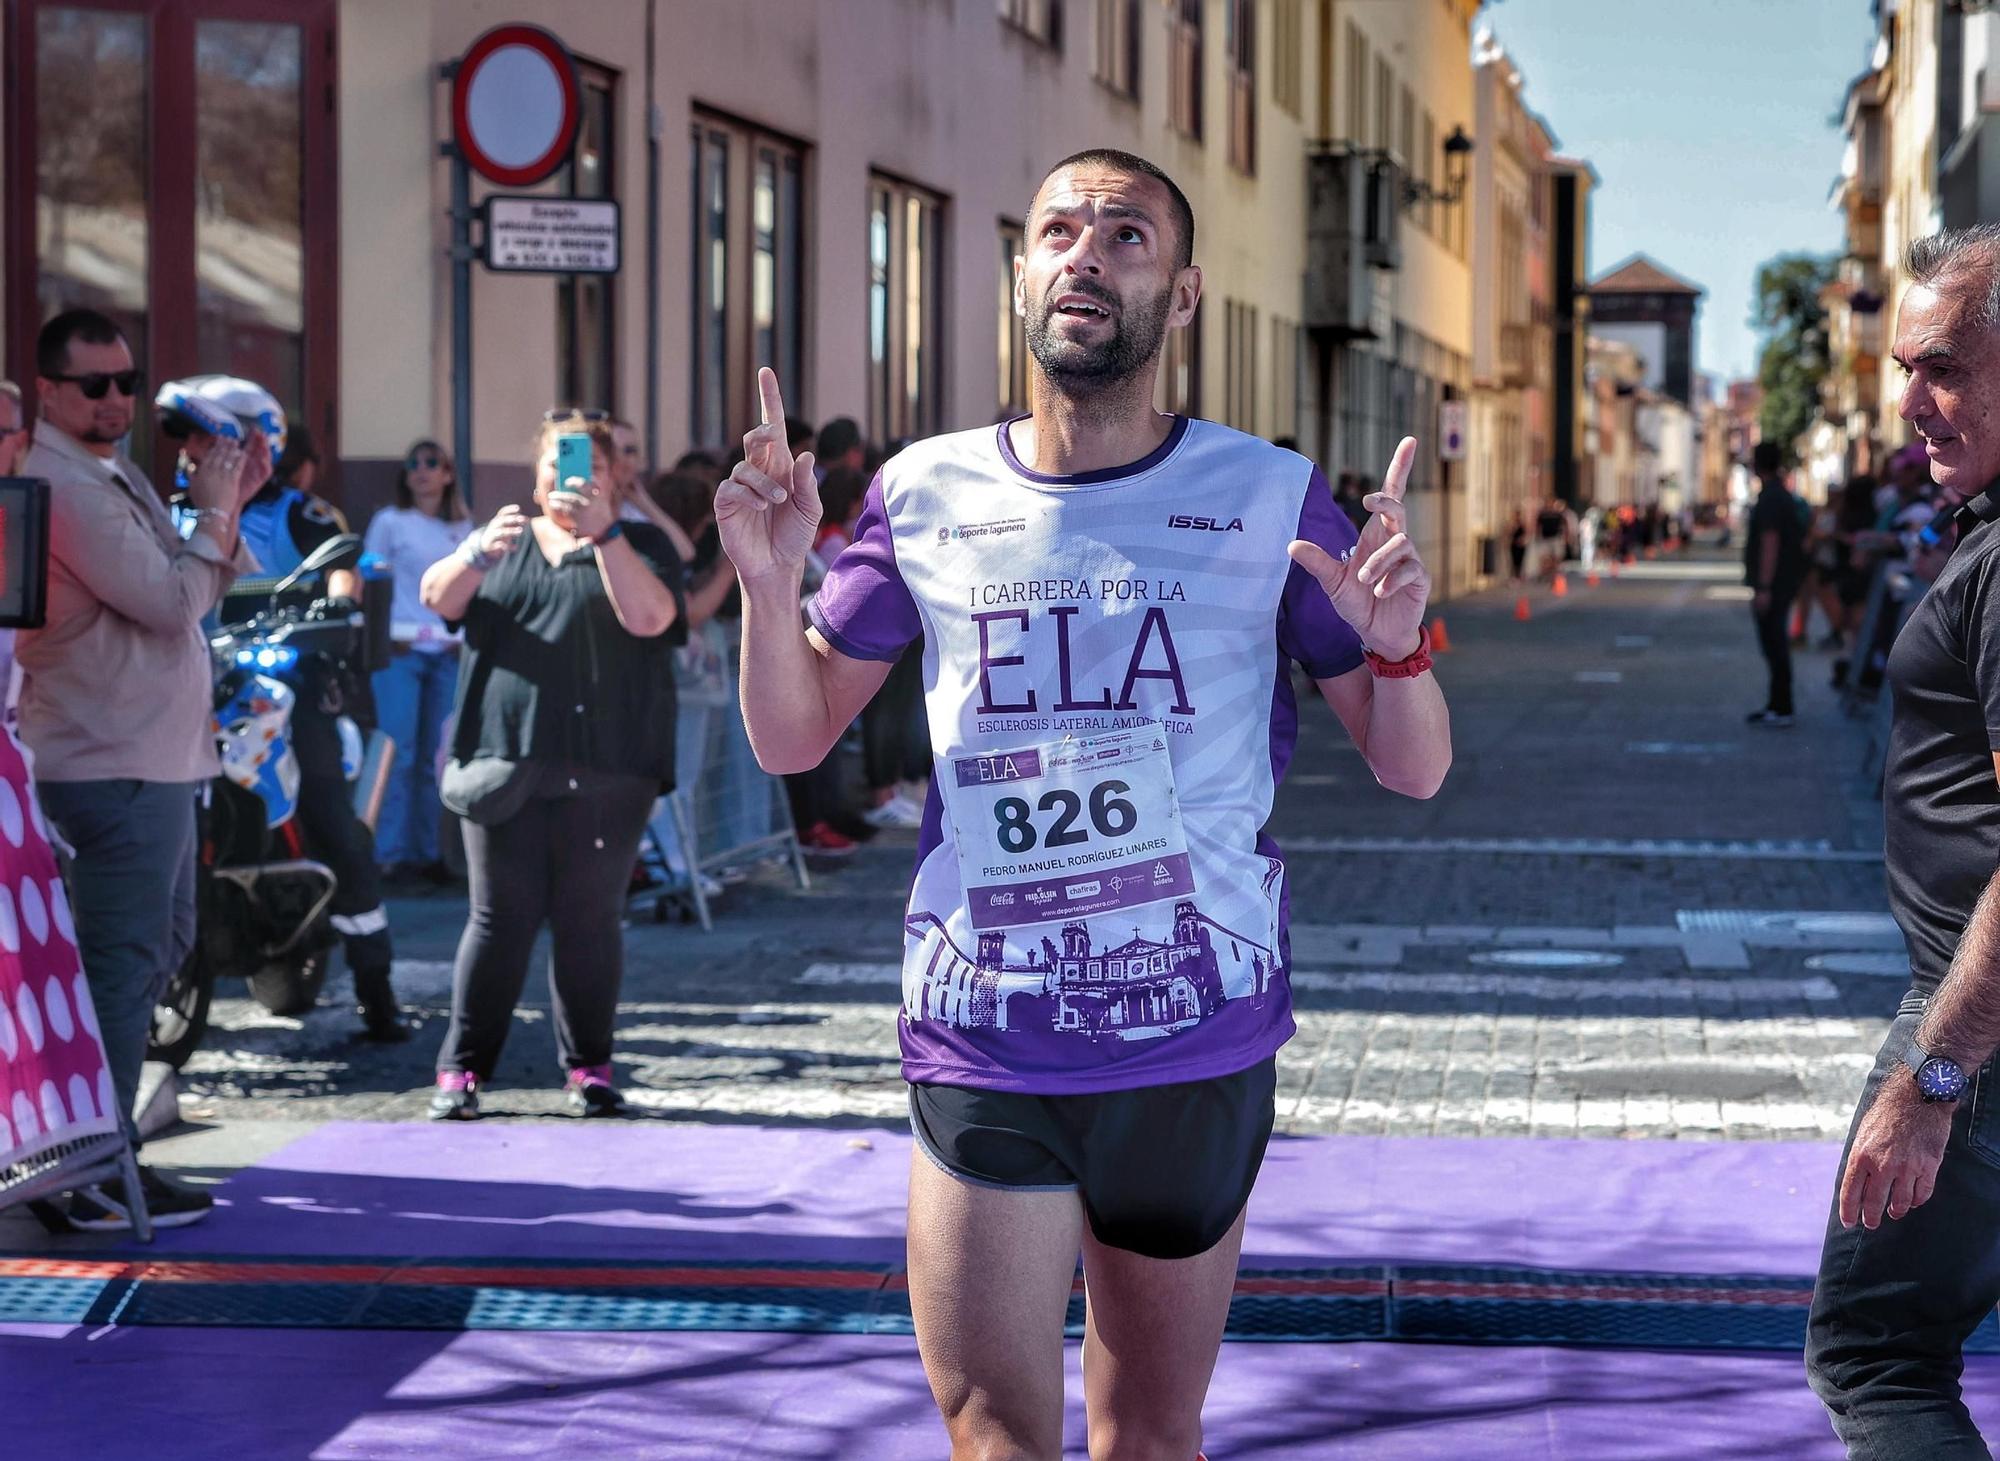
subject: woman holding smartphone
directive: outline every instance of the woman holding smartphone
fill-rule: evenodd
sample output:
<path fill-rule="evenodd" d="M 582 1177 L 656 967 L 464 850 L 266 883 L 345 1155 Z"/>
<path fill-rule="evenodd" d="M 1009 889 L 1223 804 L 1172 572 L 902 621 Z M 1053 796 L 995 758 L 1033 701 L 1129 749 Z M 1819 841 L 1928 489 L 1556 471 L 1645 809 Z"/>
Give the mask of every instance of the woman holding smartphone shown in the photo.
<path fill-rule="evenodd" d="M 609 1064 L 623 959 L 620 912 L 652 801 L 673 784 L 675 707 L 671 651 L 683 632 L 682 566 L 666 536 L 650 523 L 619 521 L 611 488 L 612 437 L 608 425 L 573 414 L 545 418 L 536 448 L 535 518 L 510 505 L 423 575 L 423 603 L 464 632 L 465 648 L 443 798 L 464 820 L 471 904 L 454 971 L 451 1023 L 438 1058 L 433 1119 L 471 1119 L 498 1060 L 541 925 L 551 925 L 553 1021 L 570 1104 L 587 1115 L 615 1114 L 621 1106 Z"/>

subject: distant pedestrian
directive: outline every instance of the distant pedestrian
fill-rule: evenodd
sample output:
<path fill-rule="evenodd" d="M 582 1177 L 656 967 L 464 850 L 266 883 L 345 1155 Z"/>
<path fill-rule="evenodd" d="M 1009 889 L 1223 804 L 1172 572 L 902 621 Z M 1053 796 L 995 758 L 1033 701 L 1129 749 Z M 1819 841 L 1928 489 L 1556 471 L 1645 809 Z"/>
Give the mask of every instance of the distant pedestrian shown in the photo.
<path fill-rule="evenodd" d="M 1514 513 L 1508 536 L 1508 549 L 1510 569 L 1510 584 L 1518 589 L 1525 584 L 1525 567 L 1529 548 L 1530 536 L 1525 509 L 1517 508 Z"/>
<path fill-rule="evenodd" d="M 1342 471 L 1339 476 L 1334 495 L 1335 504 L 1357 529 L 1365 523 L 1369 515 L 1362 502 L 1367 489 L 1366 481 L 1360 474 L 1350 471 Z"/>
<path fill-rule="evenodd" d="M 620 521 L 610 483 L 614 442 L 607 423 L 574 414 L 544 421 L 536 450 L 535 519 L 510 506 L 423 576 L 423 601 L 448 622 L 464 624 L 466 655 L 443 796 L 464 821 L 471 904 L 453 975 L 451 1023 L 438 1057 L 433 1119 L 469 1119 L 497 1065 L 539 932 L 549 925 L 554 1031 L 570 1104 L 588 1116 L 621 1110 L 610 1063 L 623 957 L 621 915 L 645 822 L 657 796 L 674 784 L 676 708 L 671 656 L 683 616 L 682 566 L 665 535 L 649 523 Z M 594 443 L 592 478 L 557 479 L 557 438 L 585 433 Z"/>
<path fill-rule="evenodd" d="M 442 881 L 446 875 L 438 841 L 444 812 L 438 797 L 436 768 L 441 737 L 456 694 L 462 634 L 421 602 L 421 581 L 429 567 L 458 548 L 473 529 L 449 454 L 436 441 L 423 438 L 406 452 L 392 505 L 378 510 L 368 523 L 364 548 L 384 561 L 392 575 L 391 660 L 371 677 L 378 724 L 396 747 L 377 825 L 376 854 L 388 876 L 423 876 Z"/>
<path fill-rule="evenodd" d="M 1565 557 L 1567 530 L 1567 519 L 1560 499 L 1550 498 L 1543 506 L 1538 514 L 1536 528 L 1538 547 L 1537 572 L 1543 577 L 1552 580 L 1558 572 Z"/>
<path fill-rule="evenodd" d="M 1853 1461 L 1989 1456 L 1962 1397 L 1963 1345 L 2000 1302 L 2000 1110 L 1993 1053 L 2000 1044 L 2000 794 L 1993 727 L 2000 727 L 2000 461 L 2000 226 L 1984 225 L 1919 240 L 1910 246 L 1893 359 L 1909 374 L 1898 412 L 1921 436 L 1937 486 L 1967 500 L 1934 536 L 1957 547 L 1895 641 L 1888 667 L 1895 707 L 1882 792 L 1887 895 L 1909 951 L 1912 982 L 1863 1088 L 1844 1154 L 1808 1323 L 1807 1371 Z"/>
<path fill-rule="evenodd" d="M 1760 647 L 1767 663 L 1769 684 L 1766 705 L 1746 718 L 1751 725 L 1786 729 L 1795 723 L 1789 627 L 1792 606 L 1804 581 L 1807 560 L 1804 549 L 1805 527 L 1798 500 L 1788 489 L 1781 475 L 1782 455 L 1777 442 L 1763 441 L 1754 446 L 1752 467 L 1762 487 L 1748 517 L 1745 546 L 1746 583 L 1753 591 L 1752 609 Z"/>
<path fill-rule="evenodd" d="M 863 474 L 867 455 L 867 445 L 857 422 L 851 417 L 836 417 L 825 423 L 819 431 L 815 469 L 822 483 L 832 473 L 843 469 Z"/>

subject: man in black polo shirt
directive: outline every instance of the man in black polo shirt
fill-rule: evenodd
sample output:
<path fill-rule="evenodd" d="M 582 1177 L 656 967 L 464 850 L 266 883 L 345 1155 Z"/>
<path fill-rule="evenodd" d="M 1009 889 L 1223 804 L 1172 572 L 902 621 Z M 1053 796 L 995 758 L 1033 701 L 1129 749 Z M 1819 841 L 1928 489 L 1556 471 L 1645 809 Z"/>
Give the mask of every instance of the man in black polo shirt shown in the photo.
<path fill-rule="evenodd" d="M 1753 448 L 1752 467 L 1762 487 L 1746 525 L 1745 559 L 1746 581 L 1753 591 L 1753 610 L 1760 647 L 1767 662 L 1770 683 L 1765 707 L 1747 716 L 1751 724 L 1781 729 L 1795 723 L 1788 621 L 1805 572 L 1805 518 L 1799 501 L 1788 489 L 1781 476 L 1782 454 L 1776 442 L 1762 441 Z"/>
<path fill-rule="evenodd" d="M 1809 1374 L 1852 1458 L 1986 1458 L 1990 1455 L 1959 1396 L 1963 1342 L 2000 1300 L 2000 1077 L 1992 1057 L 2000 1041 L 2000 692 L 2000 360 L 2000 227 L 1985 225 L 1918 240 L 1905 261 L 1913 283 L 1901 308 L 1894 358 L 1909 375 L 1899 411 L 1924 441 L 1935 483 L 1966 500 L 1948 526 L 1958 539 L 1946 565 L 1896 641 L 1888 666 L 1895 710 L 1884 790 L 1888 893 L 1911 956 L 1912 985 L 1868 1078 L 1849 1137 L 1809 1321 Z"/>

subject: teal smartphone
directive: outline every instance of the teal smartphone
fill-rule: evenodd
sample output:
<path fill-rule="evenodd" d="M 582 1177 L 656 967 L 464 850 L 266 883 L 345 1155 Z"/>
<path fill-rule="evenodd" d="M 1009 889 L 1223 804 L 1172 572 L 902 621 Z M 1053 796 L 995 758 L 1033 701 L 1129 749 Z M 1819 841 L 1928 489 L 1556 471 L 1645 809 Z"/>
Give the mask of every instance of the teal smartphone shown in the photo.
<path fill-rule="evenodd" d="M 565 433 L 557 437 L 556 488 L 564 491 L 572 478 L 588 483 L 593 476 L 593 440 L 586 433 Z"/>

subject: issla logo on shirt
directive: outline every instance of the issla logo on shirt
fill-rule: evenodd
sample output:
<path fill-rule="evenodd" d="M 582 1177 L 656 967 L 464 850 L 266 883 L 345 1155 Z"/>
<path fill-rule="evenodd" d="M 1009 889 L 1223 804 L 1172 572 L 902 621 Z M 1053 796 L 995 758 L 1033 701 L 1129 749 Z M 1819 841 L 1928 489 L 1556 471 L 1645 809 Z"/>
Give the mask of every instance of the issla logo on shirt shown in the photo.
<path fill-rule="evenodd" d="M 1167 525 L 1171 528 L 1213 532 L 1245 532 L 1242 519 L 1234 518 L 1225 523 L 1215 517 L 1174 514 L 1169 517 Z"/>

